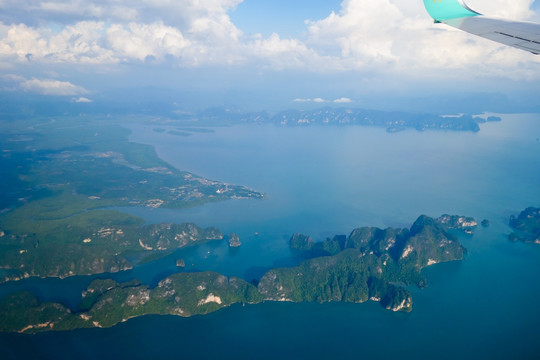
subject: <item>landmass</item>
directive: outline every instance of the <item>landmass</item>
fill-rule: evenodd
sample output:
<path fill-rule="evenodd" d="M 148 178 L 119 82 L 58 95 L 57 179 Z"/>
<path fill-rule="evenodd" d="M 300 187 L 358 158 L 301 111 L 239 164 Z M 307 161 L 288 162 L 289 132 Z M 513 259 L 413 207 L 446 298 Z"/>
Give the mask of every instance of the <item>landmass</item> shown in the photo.
<path fill-rule="evenodd" d="M 0 177 L 5 190 L 0 196 L 0 282 L 20 279 L 31 276 L 46 277 L 61 277 L 119 271 L 129 269 L 134 265 L 126 257 L 147 261 L 163 256 L 177 248 L 212 239 L 223 239 L 218 229 L 200 229 L 194 224 L 163 224 L 143 226 L 143 219 L 110 209 L 116 207 L 135 206 L 153 208 L 161 207 L 176 208 L 196 206 L 204 203 L 232 199 L 263 199 L 264 194 L 245 187 L 206 179 L 175 168 L 158 158 L 153 147 L 128 141 L 129 130 L 110 123 L 110 119 L 62 118 L 29 120 L 1 121 L 0 154 Z"/>
<path fill-rule="evenodd" d="M 238 234 L 234 233 L 232 233 L 227 235 L 229 247 L 240 247 L 241 245 L 240 239 Z"/>
<path fill-rule="evenodd" d="M 174 224 L 145 224 L 142 219 L 114 209 L 119 207 L 132 206 L 180 208 L 233 198 L 262 199 L 264 194 L 248 188 L 207 179 L 176 169 L 158 158 L 153 147 L 129 142 L 129 130 L 109 123 L 108 119 L 99 120 L 82 118 L 0 121 L 1 132 L 0 175 L 7 191 L 0 194 L 0 282 L 31 277 L 61 277 L 96 274 L 126 270 L 141 262 L 149 261 L 169 254 L 176 249 L 223 237 L 220 230 L 212 227 L 203 229 L 192 223 Z M 355 229 L 349 236 L 337 235 L 322 242 L 316 242 L 308 235 L 294 234 L 289 245 L 307 259 L 296 267 L 271 269 L 254 283 L 212 272 L 179 273 L 168 276 L 152 288 L 135 280 L 120 284 L 110 279 L 97 279 L 83 292 L 79 306 L 74 310 L 61 303 L 43 302 L 30 292 L 17 292 L 0 300 L 0 330 L 30 333 L 51 330 L 67 330 L 89 327 L 108 327 L 131 318 L 148 314 L 167 314 L 183 316 L 205 314 L 236 303 L 258 303 L 264 301 L 343 301 L 359 303 L 372 299 L 391 311 L 412 311 L 412 297 L 407 285 L 426 286 L 420 269 L 440 262 L 460 260 L 465 250 L 450 229 L 472 232 L 477 223 L 472 218 L 444 215 L 436 219 L 421 215 L 410 229 L 382 229 L 367 227 Z M 414 125 L 404 114 L 326 109 L 305 117 L 306 113 L 280 113 L 274 119 L 283 125 L 290 125 L 296 115 L 296 125 L 303 125 L 302 119 L 328 119 L 327 123 L 406 127 Z M 471 130 L 468 116 L 456 122 L 439 119 L 423 123 L 417 116 L 416 128 L 453 128 L 457 130 Z M 240 245 L 237 234 L 229 234 L 230 246 Z M 253 121 L 264 121 L 264 116 L 253 116 Z"/>
<path fill-rule="evenodd" d="M 380 302 L 382 306 L 393 311 L 412 311 L 412 298 L 410 292 L 399 284 L 425 286 L 425 281 L 421 273 L 422 268 L 441 262 L 457 260 L 461 260 L 465 250 L 454 235 L 448 232 L 448 227 L 438 221 L 424 215 L 418 218 L 410 229 L 379 228 L 365 227 L 356 229 L 348 236 L 338 235 L 323 242 L 314 242 L 308 235 L 294 234 L 290 241 L 291 248 L 309 253 L 313 258 L 294 268 L 283 268 L 271 270 L 260 279 L 258 289 L 266 300 L 285 301 L 315 301 L 319 302 L 334 301 L 361 302 L 372 300 Z"/>
<path fill-rule="evenodd" d="M 0 268 L 4 270 L 4 277 L 0 281 L 12 281 L 33 276 L 40 277 L 56 277 L 63 278 L 75 275 L 88 275 L 108 272 L 112 273 L 133 268 L 133 263 L 127 257 L 135 258 L 140 262 L 151 260 L 164 256 L 179 248 L 213 240 L 221 240 L 223 236 L 220 230 L 212 227 L 203 229 L 192 223 L 174 224 L 170 223 L 141 225 L 142 220 L 113 211 L 100 211 L 97 215 L 99 227 L 92 225 L 92 211 L 83 218 L 79 215 L 49 223 L 51 227 L 48 231 L 34 232 L 19 234 L 4 233 L 1 239 Z"/>
<path fill-rule="evenodd" d="M 411 311 L 413 303 L 411 293 L 405 286 L 414 285 L 425 287 L 425 281 L 420 270 L 437 263 L 462 259 L 465 249 L 447 227 L 431 217 L 421 215 L 409 229 L 364 227 L 353 230 L 349 236 L 338 235 L 321 242 L 313 242 L 309 236 L 298 234 L 292 235 L 290 245 L 299 251 L 304 251 L 309 258 L 296 267 L 271 269 L 256 283 L 249 283 L 237 277 L 229 277 L 213 272 L 177 273 L 162 279 L 156 287 L 152 288 L 135 280 L 125 283 L 118 283 L 110 279 L 95 279 L 83 293 L 78 309 L 71 309 L 60 303 L 42 302 L 34 295 L 25 291 L 9 295 L 0 300 L 0 331 L 35 333 L 44 331 L 96 327 L 109 327 L 132 318 L 149 314 L 174 315 L 185 317 L 209 313 L 234 304 L 256 304 L 265 301 L 323 302 L 340 301 L 359 303 L 370 300 L 379 302 L 386 309 L 394 311 Z"/>
<path fill-rule="evenodd" d="M 515 230 L 509 236 L 510 241 L 521 241 L 527 243 L 531 243 L 540 244 L 540 208 L 529 207 L 521 212 L 518 216 L 519 217 L 511 216 L 508 224 Z"/>
<path fill-rule="evenodd" d="M 354 108 L 343 108 L 325 107 L 313 110 L 288 110 L 279 112 L 273 116 L 265 112 L 256 112 L 246 113 L 218 108 L 207 109 L 197 114 L 192 114 L 191 117 L 201 123 L 214 124 L 270 123 L 282 126 L 338 125 L 339 126 L 354 125 L 383 127 L 392 133 L 411 128 L 419 131 L 432 130 L 471 131 L 476 132 L 480 130 L 479 123 L 501 121 L 501 117 L 491 116 L 487 118 L 465 114 L 457 116 L 444 116 L 429 114 L 421 114 L 393 111 L 395 112 Z"/>
<path fill-rule="evenodd" d="M 112 280 L 94 280 L 84 293 L 79 308 L 83 311 L 73 311 L 64 305 L 50 302 L 41 303 L 33 294 L 26 291 L 14 293 L 0 300 L 0 331 L 13 331 L 25 333 L 34 333 L 51 330 L 70 330 L 78 328 L 103 327 L 110 327 L 134 317 L 150 314 L 189 316 L 200 314 L 206 314 L 235 303 L 256 303 L 262 301 L 262 297 L 253 285 L 235 277 L 228 278 L 213 272 L 202 272 L 198 273 L 178 273 L 164 279 L 153 289 L 136 281 L 119 284 Z"/>
<path fill-rule="evenodd" d="M 469 115 L 462 115 L 455 117 L 450 117 L 428 114 L 415 114 L 403 112 L 391 112 L 361 109 L 341 108 L 332 108 L 328 107 L 311 111 L 304 111 L 290 110 L 279 113 L 273 117 L 272 121 L 281 125 L 309 125 L 313 124 L 324 125 L 355 125 L 385 127 L 388 132 L 396 132 L 411 128 L 421 131 L 428 130 L 443 130 L 466 131 L 476 132 L 480 130 L 478 123 L 485 122 L 482 118 Z"/>

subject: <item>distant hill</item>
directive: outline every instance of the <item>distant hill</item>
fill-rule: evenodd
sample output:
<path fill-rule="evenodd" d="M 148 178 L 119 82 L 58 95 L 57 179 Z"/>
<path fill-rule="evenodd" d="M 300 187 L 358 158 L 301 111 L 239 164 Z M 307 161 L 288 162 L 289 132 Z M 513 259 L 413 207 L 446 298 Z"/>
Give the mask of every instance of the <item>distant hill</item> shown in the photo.
<path fill-rule="evenodd" d="M 213 125 L 228 124 L 228 125 L 244 123 L 270 123 L 281 126 L 308 126 L 312 125 L 327 126 L 341 126 L 354 125 L 384 127 L 389 132 L 396 132 L 411 128 L 419 131 L 430 130 L 440 130 L 469 131 L 476 132 L 480 130 L 479 124 L 488 121 L 500 121 L 500 118 L 492 116 L 486 119 L 481 117 L 464 114 L 457 116 L 443 116 L 431 114 L 419 114 L 404 112 L 372 110 L 356 108 L 341 108 L 326 107 L 313 110 L 288 110 L 279 112 L 273 116 L 265 112 L 244 112 L 221 108 L 210 108 L 190 116 L 192 120 Z"/>

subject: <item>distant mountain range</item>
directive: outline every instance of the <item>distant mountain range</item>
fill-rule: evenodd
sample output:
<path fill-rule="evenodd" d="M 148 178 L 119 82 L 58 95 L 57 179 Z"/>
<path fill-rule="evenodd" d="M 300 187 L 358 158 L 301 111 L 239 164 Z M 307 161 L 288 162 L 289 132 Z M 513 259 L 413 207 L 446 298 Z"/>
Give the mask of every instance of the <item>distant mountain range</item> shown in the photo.
<path fill-rule="evenodd" d="M 486 118 L 464 114 L 457 116 L 444 116 L 429 114 L 418 114 L 403 112 L 390 112 L 375 110 L 327 107 L 314 110 L 288 110 L 280 112 L 272 116 L 265 112 L 244 113 L 220 108 L 213 108 L 203 111 L 196 115 L 184 114 L 185 117 L 189 117 L 200 122 L 215 124 L 254 123 L 271 123 L 283 126 L 336 125 L 356 125 L 385 127 L 388 132 L 396 132 L 411 128 L 421 131 L 430 129 L 439 130 L 469 131 L 476 132 L 480 130 L 479 124 L 488 121 L 501 121 L 499 117 L 491 116 Z"/>

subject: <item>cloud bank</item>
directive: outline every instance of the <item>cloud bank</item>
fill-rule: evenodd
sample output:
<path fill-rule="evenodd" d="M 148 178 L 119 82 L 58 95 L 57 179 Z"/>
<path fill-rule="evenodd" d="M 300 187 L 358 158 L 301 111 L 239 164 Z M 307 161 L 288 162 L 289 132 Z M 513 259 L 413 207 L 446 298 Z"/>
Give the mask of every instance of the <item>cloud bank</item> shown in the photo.
<path fill-rule="evenodd" d="M 20 66 L 58 64 L 77 66 L 131 64 L 164 64 L 178 68 L 231 67 L 246 67 L 275 71 L 295 69 L 318 73 L 330 73 L 351 71 L 382 72 L 391 74 L 422 77 L 447 78 L 450 71 L 456 71 L 451 75 L 465 77 L 479 73 L 486 77 L 497 77 L 518 80 L 540 80 L 540 57 L 466 34 L 440 24 L 433 24 L 420 1 L 386 0 L 343 0 L 340 11 L 331 13 L 325 18 L 307 22 L 304 37 L 291 38 L 277 32 L 267 37 L 257 34 L 244 34 L 231 20 L 229 12 L 241 4 L 243 0 L 141 0 L 133 2 L 118 0 L 1 0 L 0 5 L 0 69 L 16 69 Z M 486 14 L 525 21 L 536 14 L 531 9 L 533 0 L 470 0 L 468 5 Z M 47 91 L 30 81 L 28 89 Z"/>
<path fill-rule="evenodd" d="M 10 75 L 0 75 L 0 81 L 6 85 L 2 90 L 15 91 L 21 91 L 38 93 L 43 95 L 64 96 L 76 96 L 88 94 L 90 92 L 83 87 L 70 83 L 72 82 L 46 78 L 28 78 L 18 75 L 8 74 Z M 84 97 L 79 97 L 75 102 L 90 102 L 92 101 Z"/>
<path fill-rule="evenodd" d="M 23 80 L 20 84 L 21 89 L 27 91 L 36 92 L 45 95 L 73 96 L 75 95 L 86 94 L 89 92 L 81 87 L 73 84 L 67 81 L 62 81 L 50 79 L 39 79 L 33 78 L 31 79 Z"/>

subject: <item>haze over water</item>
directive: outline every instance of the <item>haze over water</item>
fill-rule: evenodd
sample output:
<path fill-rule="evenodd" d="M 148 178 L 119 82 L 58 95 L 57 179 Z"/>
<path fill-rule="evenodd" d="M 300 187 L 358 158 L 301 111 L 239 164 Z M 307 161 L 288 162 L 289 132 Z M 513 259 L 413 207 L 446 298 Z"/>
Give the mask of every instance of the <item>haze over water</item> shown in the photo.
<path fill-rule="evenodd" d="M 406 131 L 389 135 L 384 129 L 364 127 L 307 127 L 285 128 L 268 125 L 253 125 L 213 128 L 214 132 L 193 132 L 187 137 L 155 132 L 152 127 L 132 127 L 131 141 L 153 144 L 160 157 L 177 167 L 211 179 L 249 186 L 266 194 L 265 201 L 232 200 L 183 210 L 129 208 L 128 212 L 144 217 L 148 222 L 192 221 L 202 226 L 218 226 L 224 233 L 237 232 L 244 245 L 232 253 L 224 242 L 207 244 L 179 251 L 163 260 L 114 276 L 118 281 L 136 277 L 149 282 L 155 281 L 160 274 L 173 272 L 175 258 L 186 258 L 187 270 L 213 270 L 251 280 L 259 277 L 269 267 L 298 262 L 288 248 L 287 240 L 295 231 L 309 234 L 317 241 L 336 234 L 346 234 L 360 226 L 409 227 L 421 213 L 436 217 L 444 213 L 464 215 L 492 221 L 489 228 L 478 228 L 474 237 L 460 236 L 460 241 L 469 251 L 463 261 L 436 265 L 424 271 L 429 283 L 428 289 L 411 288 L 414 303 L 412 314 L 392 313 L 375 303 L 353 304 L 336 303 L 320 304 L 267 303 L 253 306 L 233 306 L 209 315 L 190 318 L 148 316 L 132 320 L 109 329 L 92 329 L 34 335 L 0 334 L 0 348 L 7 350 L 7 357 L 22 355 L 8 352 L 18 347 L 24 355 L 34 354 L 53 358 L 94 357 L 229 358 L 245 359 L 278 358 L 444 358 L 536 359 L 540 354 L 537 332 L 540 316 L 537 300 L 540 296 L 540 246 L 508 242 L 508 217 L 530 206 L 540 206 L 540 118 L 536 115 L 505 115 L 502 122 L 482 124 L 480 133 Z M 62 280 L 32 280 L 46 292 L 46 287 Z M 83 288 L 93 277 L 76 277 L 74 286 Z"/>

